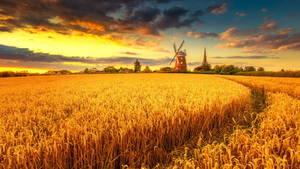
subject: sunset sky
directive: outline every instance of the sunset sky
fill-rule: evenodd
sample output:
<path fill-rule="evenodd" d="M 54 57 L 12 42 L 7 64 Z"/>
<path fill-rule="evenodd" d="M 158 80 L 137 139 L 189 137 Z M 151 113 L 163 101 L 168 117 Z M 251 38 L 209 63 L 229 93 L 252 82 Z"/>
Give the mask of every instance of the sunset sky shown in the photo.
<path fill-rule="evenodd" d="M 175 41 L 178 46 L 182 39 L 186 42 L 183 47 L 187 52 L 188 69 L 191 69 L 201 63 L 203 56 L 203 48 L 207 47 L 208 62 L 213 65 L 220 64 L 233 64 L 239 66 L 253 65 L 257 67 L 261 66 L 268 70 L 300 70 L 300 0 L 236 0 L 228 1 L 206 0 L 65 0 L 0 0 L 0 71 L 9 70 L 17 71 L 26 70 L 33 72 L 41 72 L 51 69 L 66 69 L 76 71 L 95 67 L 99 69 L 109 65 L 118 66 L 127 66 L 132 64 L 137 57 L 143 66 L 148 65 L 154 69 L 163 66 L 167 66 L 174 53 L 172 45 Z"/>

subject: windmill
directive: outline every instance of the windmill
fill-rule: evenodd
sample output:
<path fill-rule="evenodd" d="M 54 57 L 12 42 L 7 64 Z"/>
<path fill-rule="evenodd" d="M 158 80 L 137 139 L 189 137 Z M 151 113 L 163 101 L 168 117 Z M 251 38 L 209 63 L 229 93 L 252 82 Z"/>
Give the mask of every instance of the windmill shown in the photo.
<path fill-rule="evenodd" d="M 181 49 L 184 43 L 184 39 L 178 49 L 176 49 L 176 45 L 174 42 L 173 46 L 175 54 L 173 58 L 170 62 L 171 65 L 175 58 L 176 56 L 176 60 L 174 70 L 178 72 L 183 72 L 187 71 L 186 57 L 186 51 L 181 51 Z"/>

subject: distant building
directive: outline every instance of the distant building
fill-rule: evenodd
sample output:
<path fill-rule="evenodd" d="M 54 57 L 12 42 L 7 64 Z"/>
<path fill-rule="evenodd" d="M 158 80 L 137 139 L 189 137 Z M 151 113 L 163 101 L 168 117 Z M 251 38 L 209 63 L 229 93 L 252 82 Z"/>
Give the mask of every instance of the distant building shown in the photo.
<path fill-rule="evenodd" d="M 203 60 L 201 66 L 203 66 L 208 65 L 206 52 L 206 48 L 204 48 L 204 55 Z"/>
<path fill-rule="evenodd" d="M 134 63 L 134 72 L 141 72 L 141 65 L 139 61 L 138 60 L 137 58 L 136 61 Z"/>

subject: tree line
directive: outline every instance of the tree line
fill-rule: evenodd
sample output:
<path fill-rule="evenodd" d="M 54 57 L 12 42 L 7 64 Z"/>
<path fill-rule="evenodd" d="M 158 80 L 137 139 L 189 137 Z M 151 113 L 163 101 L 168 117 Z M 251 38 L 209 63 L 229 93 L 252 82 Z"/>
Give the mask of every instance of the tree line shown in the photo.
<path fill-rule="evenodd" d="M 300 71 L 286 71 L 282 69 L 281 71 L 265 71 L 264 67 L 255 68 L 254 66 L 250 66 L 240 67 L 232 65 L 215 65 L 212 69 L 212 66 L 208 64 L 196 67 L 193 71 L 181 72 L 182 73 L 189 73 L 210 74 L 233 75 L 259 76 L 263 76 L 286 77 L 300 77 Z M 51 70 L 47 72 L 42 74 L 38 73 L 30 73 L 26 71 L 18 72 L 14 72 L 10 71 L 0 72 L 0 77 L 15 77 L 26 76 L 47 75 L 55 75 L 78 74 L 90 74 L 113 73 L 176 73 L 172 67 L 162 67 L 158 70 L 151 70 L 149 66 L 145 66 L 144 69 L 137 71 L 133 69 L 127 67 L 123 67 L 117 68 L 113 66 L 108 66 L 99 71 L 97 68 L 86 68 L 80 72 L 72 72 L 68 70 Z"/>

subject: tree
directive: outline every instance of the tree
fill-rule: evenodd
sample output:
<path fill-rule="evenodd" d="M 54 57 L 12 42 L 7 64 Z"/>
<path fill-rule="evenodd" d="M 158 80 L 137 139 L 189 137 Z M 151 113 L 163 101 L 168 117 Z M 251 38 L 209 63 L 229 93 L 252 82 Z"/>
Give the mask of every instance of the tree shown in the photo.
<path fill-rule="evenodd" d="M 209 64 L 206 64 L 199 66 L 195 68 L 194 69 L 195 72 L 206 71 L 210 71 L 211 69 L 211 65 Z"/>
<path fill-rule="evenodd" d="M 62 74 L 71 74 L 72 72 L 68 70 L 60 70 L 59 72 Z"/>
<path fill-rule="evenodd" d="M 104 72 L 109 73 L 117 73 L 118 71 L 115 67 L 111 66 L 107 66 L 109 67 L 105 67 L 103 70 Z"/>
<path fill-rule="evenodd" d="M 153 71 L 148 67 L 150 66 L 146 66 L 144 70 L 142 71 L 146 73 L 151 73 Z"/>
<path fill-rule="evenodd" d="M 0 77 L 14 77 L 15 75 L 15 73 L 10 71 L 6 71 L 4 72 L 0 72 Z"/>
<path fill-rule="evenodd" d="M 224 66 L 223 64 L 222 66 L 216 65 L 214 68 L 214 72 L 216 73 L 220 73 L 222 69 Z"/>
<path fill-rule="evenodd" d="M 117 71 L 120 73 L 132 73 L 135 71 L 133 69 L 120 67 L 121 68 Z"/>
<path fill-rule="evenodd" d="M 259 71 L 264 71 L 264 68 L 262 67 L 260 67 L 256 70 Z"/>
<path fill-rule="evenodd" d="M 160 67 L 160 72 L 172 72 L 172 68 L 170 67 L 162 67 L 161 69 Z"/>
<path fill-rule="evenodd" d="M 253 66 L 246 66 L 245 69 L 246 72 L 249 72 L 256 71 L 255 67 Z"/>
<path fill-rule="evenodd" d="M 241 71 L 241 69 L 240 68 L 233 65 L 223 65 L 222 68 L 221 72 L 219 73 L 224 74 L 235 74 Z"/>
<path fill-rule="evenodd" d="M 138 60 L 137 58 L 136 61 L 134 63 L 134 72 L 140 72 L 141 70 L 141 65 L 139 61 Z"/>
<path fill-rule="evenodd" d="M 87 68 L 85 68 L 84 71 L 84 73 L 89 73 L 89 69 Z"/>

